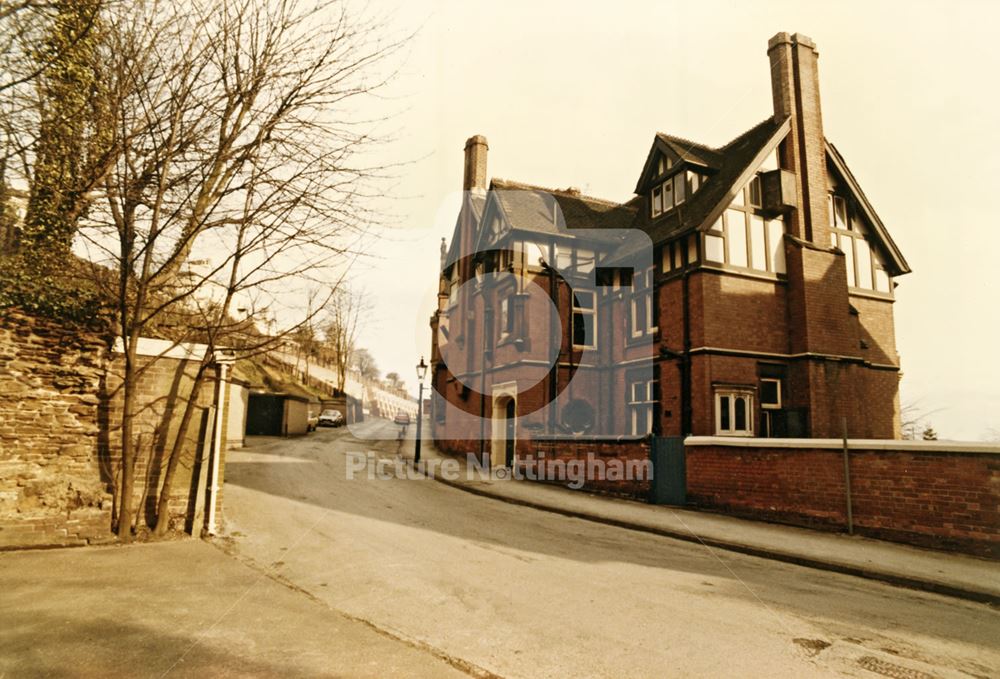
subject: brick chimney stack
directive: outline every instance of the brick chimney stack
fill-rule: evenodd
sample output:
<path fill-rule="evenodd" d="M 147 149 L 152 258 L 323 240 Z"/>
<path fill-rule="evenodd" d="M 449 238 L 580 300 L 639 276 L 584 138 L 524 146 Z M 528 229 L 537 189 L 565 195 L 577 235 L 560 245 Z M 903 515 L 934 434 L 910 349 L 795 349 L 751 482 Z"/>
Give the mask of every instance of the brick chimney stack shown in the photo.
<path fill-rule="evenodd" d="M 772 90 L 775 120 L 780 121 L 787 117 L 791 117 L 791 132 L 781 147 L 780 159 L 782 168 L 790 170 L 797 175 L 799 209 L 791 217 L 790 232 L 798 237 L 824 247 L 829 246 L 825 143 L 821 111 L 818 74 L 818 53 L 814 42 L 805 35 L 780 32 L 770 39 L 768 47 L 771 68 Z"/>
<path fill-rule="evenodd" d="M 467 140 L 465 146 L 465 159 L 463 189 L 467 191 L 472 190 L 485 191 L 487 187 L 487 158 L 488 146 L 486 138 L 481 135 L 475 135 Z"/>

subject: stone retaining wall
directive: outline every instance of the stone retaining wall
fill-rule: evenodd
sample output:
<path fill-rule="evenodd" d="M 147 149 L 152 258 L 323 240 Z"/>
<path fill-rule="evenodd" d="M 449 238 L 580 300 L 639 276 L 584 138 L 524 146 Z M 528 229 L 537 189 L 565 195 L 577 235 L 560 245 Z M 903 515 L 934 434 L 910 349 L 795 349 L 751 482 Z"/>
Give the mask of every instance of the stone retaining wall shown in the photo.
<path fill-rule="evenodd" d="M 99 461 L 99 396 L 108 356 L 107 341 L 87 329 L 46 320 L 8 309 L 0 311 L 0 548 L 29 546 L 71 546 L 111 540 L 111 497 Z"/>

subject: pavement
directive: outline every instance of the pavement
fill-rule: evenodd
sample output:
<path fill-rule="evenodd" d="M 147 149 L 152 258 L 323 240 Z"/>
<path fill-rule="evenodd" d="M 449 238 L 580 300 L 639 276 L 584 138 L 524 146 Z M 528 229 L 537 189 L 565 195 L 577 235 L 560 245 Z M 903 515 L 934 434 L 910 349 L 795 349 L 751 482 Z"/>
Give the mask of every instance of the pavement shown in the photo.
<path fill-rule="evenodd" d="M 339 613 L 279 581 L 236 560 L 217 547 L 193 538 L 174 542 L 0 553 L 0 677 L 369 677 L 465 677 L 469 676 L 429 651 L 404 643 Z"/>
<path fill-rule="evenodd" d="M 227 457 L 223 535 L 210 543 L 193 540 L 115 547 L 1 553 L 0 560 L 0 677 L 183 676 L 260 677 L 279 676 L 543 678 L 704 677 L 858 677 L 889 676 L 959 678 L 996 676 L 1000 661 L 1000 611 L 990 605 L 716 548 L 693 539 L 679 540 L 648 530 L 627 530 L 607 524 L 616 517 L 582 518 L 567 514 L 589 495 L 542 485 L 513 483 L 503 492 L 554 493 L 562 504 L 540 511 L 528 505 L 540 496 L 495 498 L 471 494 L 495 488 L 458 488 L 426 479 L 406 462 L 412 440 L 397 443 L 391 423 L 374 421 L 361 428 L 325 430 L 294 439 L 254 438 Z M 353 473 L 357 457 L 387 466 L 390 474 Z M 626 507 L 644 505 L 597 497 L 590 500 Z"/>
<path fill-rule="evenodd" d="M 456 475 L 432 474 L 434 479 L 470 493 L 558 514 L 692 542 L 703 545 L 818 569 L 877 580 L 892 584 L 1000 606 L 1000 565 L 996 561 L 950 552 L 942 552 L 869 538 L 741 519 L 720 514 L 645 503 L 569 489 L 561 485 L 513 478 L 497 479 L 470 470 L 464 459 L 446 454 L 437 449 L 431 440 L 422 441 L 422 469 L 430 475 L 445 460 L 454 460 L 461 471 Z M 402 454 L 412 462 L 413 449 L 410 441 Z"/>

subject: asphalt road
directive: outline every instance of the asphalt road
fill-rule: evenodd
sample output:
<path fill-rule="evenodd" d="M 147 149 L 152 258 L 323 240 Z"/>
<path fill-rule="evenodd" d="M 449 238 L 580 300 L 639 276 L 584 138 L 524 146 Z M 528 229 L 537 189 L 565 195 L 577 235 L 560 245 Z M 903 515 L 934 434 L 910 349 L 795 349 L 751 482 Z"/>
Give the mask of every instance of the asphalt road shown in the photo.
<path fill-rule="evenodd" d="M 229 453 L 224 494 L 226 527 L 234 555 L 335 609 L 390 636 L 433 651 L 472 673 L 510 677 L 813 677 L 1000 677 L 1000 612 L 981 605 L 717 550 L 481 498 L 427 479 L 347 477 L 347 453 L 374 450 L 383 460 L 395 457 L 396 441 L 363 441 L 342 430 L 323 430 L 299 440 L 252 439 L 250 448 Z M 391 435 L 392 425 L 373 423 L 367 427 Z"/>

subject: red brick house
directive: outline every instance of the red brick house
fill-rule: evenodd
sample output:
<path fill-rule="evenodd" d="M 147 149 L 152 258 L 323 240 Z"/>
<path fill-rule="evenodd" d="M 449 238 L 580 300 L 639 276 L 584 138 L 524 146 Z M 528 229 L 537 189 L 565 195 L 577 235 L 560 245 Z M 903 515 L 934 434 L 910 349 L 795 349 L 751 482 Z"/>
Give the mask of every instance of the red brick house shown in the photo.
<path fill-rule="evenodd" d="M 900 374 L 893 324 L 893 280 L 911 270 L 839 152 L 823 135 L 815 44 L 804 35 L 779 33 L 768 42 L 774 107 L 773 114 L 718 149 L 665 134 L 656 134 L 638 174 L 634 197 L 623 204 L 589 197 L 574 189 L 552 190 L 494 178 L 487 184 L 487 140 L 478 135 L 466 142 L 463 203 L 448 250 L 443 244 L 438 309 L 432 318 L 432 434 L 442 448 L 456 452 L 493 452 L 493 463 L 510 464 L 518 450 L 532 450 L 533 439 L 625 439 L 649 436 L 840 437 L 877 438 L 899 437 L 898 383 Z"/>

